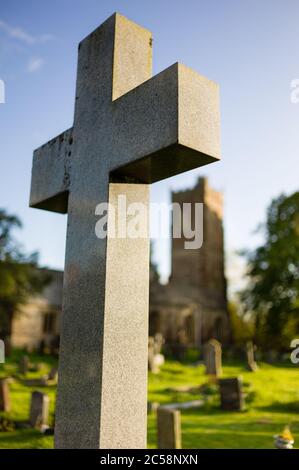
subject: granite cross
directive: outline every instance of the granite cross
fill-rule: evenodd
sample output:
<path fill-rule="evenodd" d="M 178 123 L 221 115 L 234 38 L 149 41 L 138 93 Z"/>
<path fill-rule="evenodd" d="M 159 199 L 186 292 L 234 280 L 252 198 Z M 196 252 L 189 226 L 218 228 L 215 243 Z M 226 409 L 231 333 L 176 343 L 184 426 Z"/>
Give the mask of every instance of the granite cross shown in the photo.
<path fill-rule="evenodd" d="M 149 206 L 149 184 L 219 159 L 219 107 L 218 86 L 189 68 L 177 63 L 152 78 L 152 37 L 150 32 L 118 14 L 114 14 L 79 44 L 74 126 L 36 150 L 33 159 L 30 206 L 68 214 L 63 305 L 59 365 L 59 377 L 54 445 L 58 448 L 144 448 L 146 444 L 147 395 L 148 292 L 149 288 L 149 237 L 137 239 L 108 237 L 100 240 L 95 234 L 95 208 L 101 202 L 116 203 L 119 194 L 126 195 L 128 203 L 140 202 Z"/>

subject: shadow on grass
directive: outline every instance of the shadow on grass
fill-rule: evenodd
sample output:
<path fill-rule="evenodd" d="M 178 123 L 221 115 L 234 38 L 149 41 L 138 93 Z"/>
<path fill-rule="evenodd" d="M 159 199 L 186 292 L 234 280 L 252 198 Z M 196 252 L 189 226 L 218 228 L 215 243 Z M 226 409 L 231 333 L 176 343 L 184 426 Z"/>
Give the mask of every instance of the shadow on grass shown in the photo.
<path fill-rule="evenodd" d="M 0 432 L 0 448 L 26 448 L 30 449 L 47 448 L 53 448 L 53 436 L 43 436 L 39 431 L 31 429 L 26 430 L 17 430 L 13 432 Z"/>
<path fill-rule="evenodd" d="M 289 413 L 294 412 L 298 413 L 299 411 L 299 401 L 288 402 L 286 403 L 275 401 L 269 405 L 256 407 L 256 409 L 262 410 L 268 412 Z"/>

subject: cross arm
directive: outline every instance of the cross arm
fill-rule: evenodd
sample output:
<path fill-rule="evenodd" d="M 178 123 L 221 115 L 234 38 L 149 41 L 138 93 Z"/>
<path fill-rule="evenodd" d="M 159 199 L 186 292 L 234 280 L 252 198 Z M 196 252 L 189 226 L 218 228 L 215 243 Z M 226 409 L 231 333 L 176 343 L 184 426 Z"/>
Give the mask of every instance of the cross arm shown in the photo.
<path fill-rule="evenodd" d="M 73 129 L 70 128 L 34 151 L 33 160 L 30 197 L 30 206 L 55 212 L 66 213 L 68 202 L 68 193 L 70 182 L 70 177 L 71 159 L 73 138 L 72 137 Z"/>
<path fill-rule="evenodd" d="M 132 177 L 144 183 L 151 183 L 204 165 L 220 159 L 220 135 L 219 90 L 218 85 L 185 66 L 177 63 L 114 101 L 114 117 L 115 135 L 124 160 L 124 165 L 112 168 L 111 177 L 117 179 Z M 131 150 L 126 157 L 126 149 Z"/>

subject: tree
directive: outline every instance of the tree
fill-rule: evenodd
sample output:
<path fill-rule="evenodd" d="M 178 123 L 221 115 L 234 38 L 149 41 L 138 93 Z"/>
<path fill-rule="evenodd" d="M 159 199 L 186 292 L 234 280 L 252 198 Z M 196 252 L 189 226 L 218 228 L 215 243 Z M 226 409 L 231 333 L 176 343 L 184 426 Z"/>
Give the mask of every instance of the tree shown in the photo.
<path fill-rule="evenodd" d="M 240 349 L 244 349 L 244 346 L 248 341 L 253 339 L 254 331 L 253 319 L 245 319 L 243 315 L 238 311 L 240 310 L 238 305 L 236 302 L 230 301 L 228 304 L 228 310 L 230 319 L 232 334 L 233 345 Z"/>
<path fill-rule="evenodd" d="M 26 301 L 29 296 L 40 292 L 45 285 L 50 280 L 48 275 L 44 272 L 38 269 L 38 256 L 36 252 L 29 255 L 24 254 L 19 246 L 15 241 L 12 235 L 13 228 L 21 228 L 21 222 L 16 216 L 7 214 L 6 210 L 0 209 L 0 331 L 1 337 L 9 336 L 11 332 L 11 325 L 13 316 Z"/>
<path fill-rule="evenodd" d="M 245 311 L 251 313 L 255 319 L 256 339 L 265 348 L 285 349 L 289 347 L 290 340 L 299 335 L 299 191 L 289 196 L 282 195 L 272 201 L 267 211 L 267 219 L 264 226 L 265 238 L 265 245 L 258 247 L 253 253 L 247 253 L 249 264 L 249 285 L 242 295 L 245 306 Z"/>

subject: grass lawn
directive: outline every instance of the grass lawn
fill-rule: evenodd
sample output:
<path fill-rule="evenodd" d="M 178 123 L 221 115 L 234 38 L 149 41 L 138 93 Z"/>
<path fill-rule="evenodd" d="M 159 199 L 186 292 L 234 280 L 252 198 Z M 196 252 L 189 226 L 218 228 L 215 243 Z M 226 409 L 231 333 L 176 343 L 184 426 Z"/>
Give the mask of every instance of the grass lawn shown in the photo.
<path fill-rule="evenodd" d="M 290 427 L 295 440 L 295 447 L 299 447 L 299 369 L 292 365 L 281 364 L 277 365 L 260 364 L 260 369 L 254 373 L 247 372 L 242 364 L 227 362 L 223 366 L 224 377 L 231 377 L 242 374 L 246 396 L 246 410 L 242 412 L 224 412 L 219 409 L 219 399 L 216 386 L 209 386 L 205 396 L 207 400 L 203 408 L 196 410 L 182 412 L 182 439 L 184 448 L 273 448 L 273 435 L 279 433 L 287 423 Z M 180 393 L 169 390 L 169 388 L 185 385 L 196 386 L 206 383 L 207 379 L 202 365 L 195 367 L 189 364 L 182 364 L 167 360 L 159 375 L 149 374 L 149 389 L 148 393 L 150 401 L 161 403 L 177 402 L 202 398 L 201 394 Z M 55 400 L 55 386 L 49 387 L 30 387 L 22 383 L 22 377 L 18 376 L 17 380 L 10 385 L 10 391 L 12 407 L 10 417 L 14 420 L 28 420 L 31 391 L 38 389 L 49 394 L 51 401 L 51 409 L 50 424 L 53 419 Z M 9 432 L 0 432 L 0 448 L 53 448 L 53 436 L 43 436 L 36 430 L 26 429 Z M 36 356 L 31 356 L 32 363 L 43 363 L 43 369 L 38 372 L 30 372 L 26 378 L 36 378 L 48 372 L 56 361 L 50 357 L 40 357 Z M 21 353 L 16 351 L 5 365 L 0 364 L 0 377 L 17 374 L 17 362 Z M 148 416 L 148 447 L 153 449 L 156 445 L 156 414 L 151 412 Z"/>

